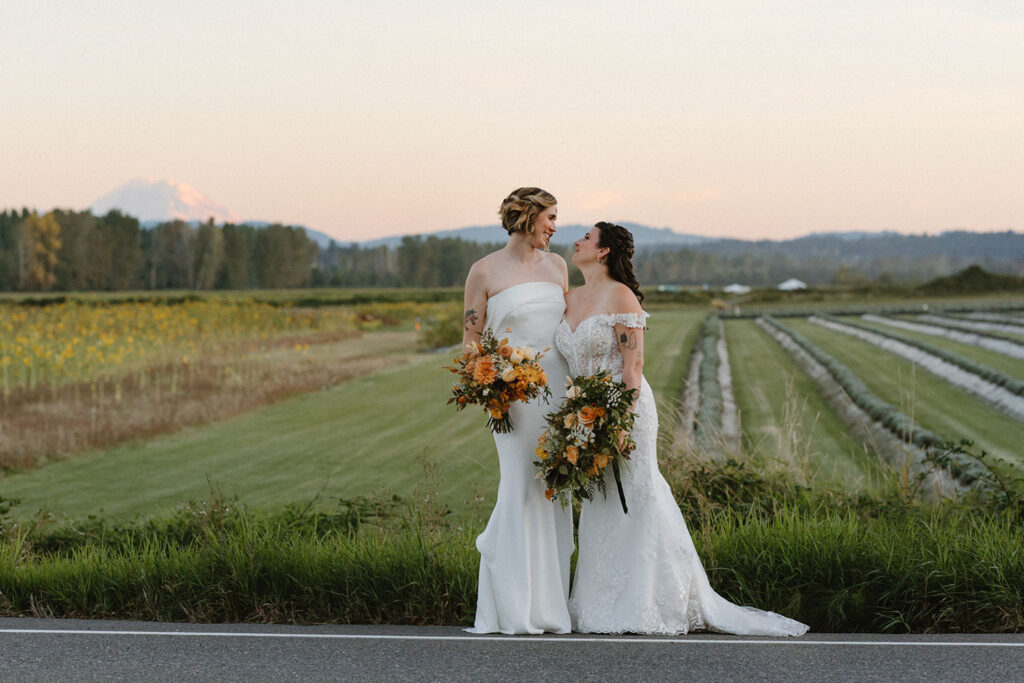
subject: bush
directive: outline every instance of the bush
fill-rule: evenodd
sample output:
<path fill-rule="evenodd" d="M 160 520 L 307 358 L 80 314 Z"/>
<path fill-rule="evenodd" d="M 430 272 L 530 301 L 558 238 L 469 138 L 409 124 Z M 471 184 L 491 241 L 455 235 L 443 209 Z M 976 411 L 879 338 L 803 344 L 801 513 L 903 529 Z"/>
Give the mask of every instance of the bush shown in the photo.
<path fill-rule="evenodd" d="M 441 348 L 460 344 L 463 336 L 463 321 L 461 308 L 450 307 L 430 317 L 422 326 L 420 338 L 423 345 L 429 348 Z"/>

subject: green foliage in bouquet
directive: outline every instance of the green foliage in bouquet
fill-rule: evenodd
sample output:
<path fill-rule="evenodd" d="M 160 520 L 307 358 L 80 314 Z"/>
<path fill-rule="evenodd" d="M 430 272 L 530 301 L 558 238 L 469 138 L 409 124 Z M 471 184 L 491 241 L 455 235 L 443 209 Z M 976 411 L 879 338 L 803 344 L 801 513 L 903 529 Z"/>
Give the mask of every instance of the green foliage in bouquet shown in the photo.
<path fill-rule="evenodd" d="M 545 416 L 549 427 L 540 437 L 536 453 L 539 459 L 535 464 L 547 486 L 545 494 L 549 500 L 556 498 L 565 506 L 571 496 L 581 500 L 591 500 L 595 491 L 606 493 L 604 472 L 610 465 L 615 476 L 624 513 L 627 508 L 620 481 L 619 468 L 636 446 L 631 436 L 634 419 L 632 408 L 637 389 L 626 389 L 625 383 L 613 381 L 606 371 L 594 375 L 572 377 L 567 380 L 566 398 L 559 409 Z"/>

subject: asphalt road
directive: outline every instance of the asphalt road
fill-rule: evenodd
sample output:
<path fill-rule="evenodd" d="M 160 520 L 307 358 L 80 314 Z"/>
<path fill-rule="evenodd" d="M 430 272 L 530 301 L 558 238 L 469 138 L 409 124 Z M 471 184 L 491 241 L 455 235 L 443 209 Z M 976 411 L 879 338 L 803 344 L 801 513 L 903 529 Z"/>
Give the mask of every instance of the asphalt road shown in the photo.
<path fill-rule="evenodd" d="M 702 634 L 677 637 L 589 636 L 474 636 L 451 627 L 303 626 L 238 624 L 208 625 L 41 619 L 0 619 L 0 681 L 110 680 L 207 680 L 228 681 L 335 680 L 518 681 L 560 680 L 691 681 L 987 681 L 1024 680 L 1024 635 L 901 636 L 810 634 L 798 639 L 770 639 Z"/>

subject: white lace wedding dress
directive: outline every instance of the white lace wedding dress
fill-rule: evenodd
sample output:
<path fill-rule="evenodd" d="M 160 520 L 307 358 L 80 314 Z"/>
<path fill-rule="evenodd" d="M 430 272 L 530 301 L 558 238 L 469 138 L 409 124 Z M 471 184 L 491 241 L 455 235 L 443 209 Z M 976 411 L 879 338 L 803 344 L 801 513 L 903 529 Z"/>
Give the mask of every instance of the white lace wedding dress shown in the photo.
<path fill-rule="evenodd" d="M 633 432 L 637 447 L 620 474 L 629 513 L 624 514 L 613 481 L 608 484 L 608 494 L 583 503 L 578 532 L 579 549 L 575 579 L 569 605 L 575 631 L 605 633 L 682 634 L 698 629 L 743 635 L 799 636 L 807 631 L 806 625 L 780 615 L 731 603 L 713 591 L 670 488 L 657 467 L 658 420 L 653 392 L 644 378 L 639 394 Z M 571 375 L 591 375 L 603 370 L 611 373 L 616 381 L 621 381 L 623 362 L 613 325 L 643 328 L 646 320 L 638 314 L 601 314 L 583 320 L 574 332 L 563 319 L 556 333 L 556 345 L 568 362 Z"/>
<path fill-rule="evenodd" d="M 551 347 L 540 362 L 545 371 L 552 394 L 549 404 L 541 397 L 528 403 L 513 402 L 510 413 L 513 423 L 513 432 L 494 435 L 499 461 L 500 477 L 496 503 L 485 529 L 475 542 L 481 556 L 475 624 L 470 633 L 538 634 L 543 632 L 568 633 L 572 627 L 567 605 L 573 537 L 571 511 L 546 500 L 544 483 L 535 477 L 538 470 L 533 464 L 538 438 L 546 426 L 544 416 L 563 401 L 567 365 L 554 346 L 554 335 L 565 309 L 563 288 L 552 282 L 527 282 L 504 289 L 488 300 L 487 325 L 499 340 L 506 336 L 514 346 L 528 345 L 539 351 Z"/>

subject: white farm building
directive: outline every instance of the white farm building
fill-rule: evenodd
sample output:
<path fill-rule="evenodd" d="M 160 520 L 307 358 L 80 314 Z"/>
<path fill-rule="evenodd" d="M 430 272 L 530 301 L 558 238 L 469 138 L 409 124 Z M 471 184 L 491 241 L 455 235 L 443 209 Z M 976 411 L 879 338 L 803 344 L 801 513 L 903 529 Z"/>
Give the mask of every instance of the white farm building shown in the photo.
<path fill-rule="evenodd" d="M 807 284 L 800 280 L 793 278 L 791 278 L 779 284 L 777 288 L 783 291 L 790 291 L 807 288 Z"/>
<path fill-rule="evenodd" d="M 752 289 L 750 287 L 742 284 L 735 283 L 724 287 L 723 292 L 730 294 L 736 294 L 740 295 L 749 293 Z"/>

